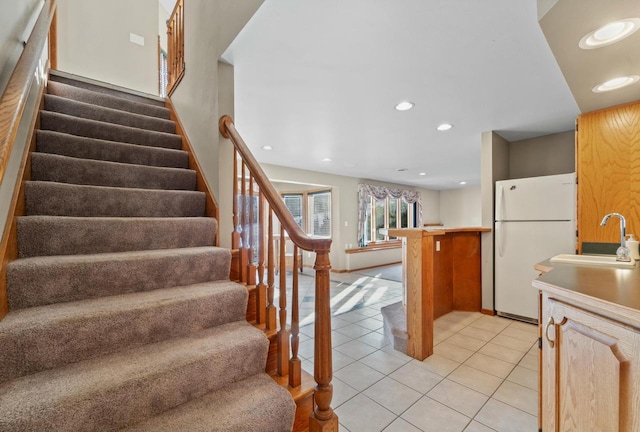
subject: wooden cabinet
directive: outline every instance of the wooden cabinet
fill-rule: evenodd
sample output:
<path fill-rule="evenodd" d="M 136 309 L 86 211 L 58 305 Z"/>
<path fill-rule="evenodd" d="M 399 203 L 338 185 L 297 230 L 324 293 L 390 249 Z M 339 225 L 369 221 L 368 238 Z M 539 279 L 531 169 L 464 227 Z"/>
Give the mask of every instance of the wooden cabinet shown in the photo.
<path fill-rule="evenodd" d="M 640 431 L 640 323 L 637 327 L 603 315 L 596 308 L 581 303 L 570 297 L 565 298 L 543 291 L 541 316 L 542 343 L 541 366 L 541 408 L 540 419 L 543 432 L 560 431 L 601 431 L 605 432 L 622 431 Z"/>
<path fill-rule="evenodd" d="M 627 218 L 627 232 L 640 235 L 640 101 L 579 115 L 576 141 L 578 186 L 578 243 L 581 251 L 583 242 L 612 243 L 619 243 L 619 228 L 617 223 L 610 223 L 605 227 L 599 226 L 603 216 L 612 212 L 622 213 Z"/>

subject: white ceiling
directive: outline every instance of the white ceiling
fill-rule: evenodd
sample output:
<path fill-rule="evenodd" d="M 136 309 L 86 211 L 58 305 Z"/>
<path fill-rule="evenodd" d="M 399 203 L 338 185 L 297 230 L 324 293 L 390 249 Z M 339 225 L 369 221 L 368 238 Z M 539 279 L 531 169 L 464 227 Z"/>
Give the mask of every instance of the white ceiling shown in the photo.
<path fill-rule="evenodd" d="M 223 59 L 235 66 L 235 120 L 238 130 L 260 162 L 442 190 L 459 187 L 460 180 L 479 185 L 481 132 L 495 130 L 509 142 L 573 129 L 579 110 L 538 24 L 536 0 L 348 0 L 267 0 L 224 54 Z M 415 102 L 415 108 L 406 112 L 394 111 L 394 105 L 403 100 Z M 454 123 L 454 129 L 440 133 L 434 128 L 442 122 Z M 260 150 L 265 144 L 275 147 L 271 152 Z M 333 162 L 320 162 L 328 156 Z"/>

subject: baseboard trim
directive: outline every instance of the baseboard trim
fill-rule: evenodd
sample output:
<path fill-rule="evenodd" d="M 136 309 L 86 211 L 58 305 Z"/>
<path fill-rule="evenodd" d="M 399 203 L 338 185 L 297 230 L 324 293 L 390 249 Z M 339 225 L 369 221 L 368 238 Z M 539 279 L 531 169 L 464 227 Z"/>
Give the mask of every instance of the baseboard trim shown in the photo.
<path fill-rule="evenodd" d="M 495 315 L 495 311 L 490 309 L 481 309 L 481 313 L 487 315 L 493 316 Z"/>

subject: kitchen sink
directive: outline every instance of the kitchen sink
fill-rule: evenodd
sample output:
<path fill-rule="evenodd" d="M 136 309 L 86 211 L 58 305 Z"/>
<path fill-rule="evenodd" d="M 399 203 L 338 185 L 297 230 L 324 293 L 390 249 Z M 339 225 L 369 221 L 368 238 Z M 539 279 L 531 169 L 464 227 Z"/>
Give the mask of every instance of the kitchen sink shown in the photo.
<path fill-rule="evenodd" d="M 594 255 L 582 255 L 562 254 L 554 256 L 550 260 L 551 262 L 566 263 L 581 265 L 600 266 L 622 268 L 633 268 L 637 265 L 635 261 L 628 262 L 616 261 L 616 256 Z"/>

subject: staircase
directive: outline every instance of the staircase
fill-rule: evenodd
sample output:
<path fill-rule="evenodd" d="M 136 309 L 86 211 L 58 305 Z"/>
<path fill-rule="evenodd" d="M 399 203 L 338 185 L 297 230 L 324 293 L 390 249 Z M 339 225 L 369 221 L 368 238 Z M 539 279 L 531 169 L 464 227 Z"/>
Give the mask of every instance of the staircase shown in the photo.
<path fill-rule="evenodd" d="M 17 219 L 18 259 L 10 263 L 6 274 L 10 313 L 0 322 L 0 431 L 288 431 L 292 428 L 296 406 L 289 393 L 264 372 L 270 343 L 263 332 L 246 321 L 248 288 L 229 280 L 231 251 L 216 247 L 217 220 L 205 216 L 206 194 L 196 190 L 196 172 L 189 169 L 189 153 L 182 150 L 182 139 L 162 102 L 79 81 L 52 75 L 45 95 L 35 151 L 31 155 L 31 180 L 24 183 L 25 215 Z"/>

